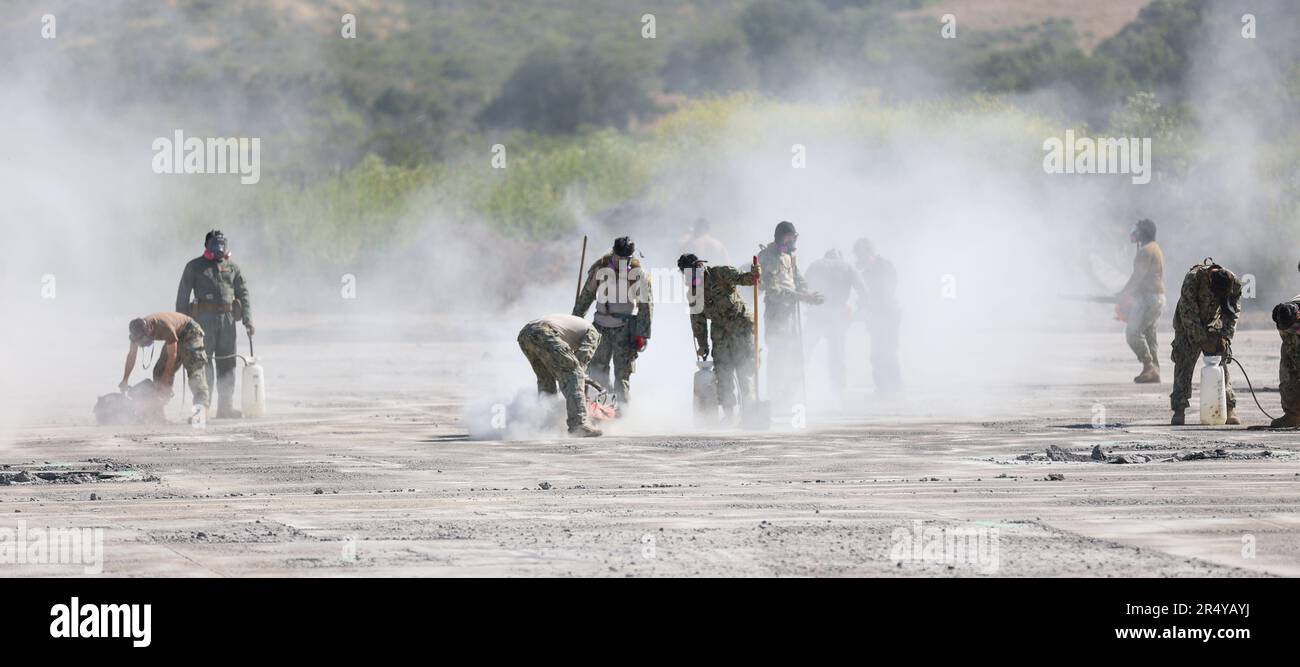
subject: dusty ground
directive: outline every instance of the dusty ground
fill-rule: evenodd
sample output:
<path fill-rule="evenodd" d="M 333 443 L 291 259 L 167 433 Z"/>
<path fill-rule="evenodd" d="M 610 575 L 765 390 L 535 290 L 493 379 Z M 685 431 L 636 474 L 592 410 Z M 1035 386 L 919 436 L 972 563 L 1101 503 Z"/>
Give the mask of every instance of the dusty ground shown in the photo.
<path fill-rule="evenodd" d="M 0 527 L 104 527 L 106 575 L 220 576 L 477 575 L 765 575 L 1240 576 L 1300 574 L 1300 440 L 1295 432 L 1248 432 L 1241 427 L 1167 427 L 1167 384 L 1138 388 L 1122 337 L 1096 334 L 1072 349 L 1104 350 L 1102 359 L 1079 358 L 1065 368 L 1079 380 L 1008 388 L 994 417 L 949 410 L 918 386 L 903 403 L 883 404 L 854 385 L 858 416 L 812 416 L 807 430 L 612 436 L 589 440 L 469 441 L 460 418 L 466 399 L 463 380 L 487 364 L 522 363 L 471 344 L 265 344 L 274 415 L 257 421 L 217 422 L 204 432 L 183 426 L 114 428 L 94 426 L 88 413 L 91 386 L 67 388 L 67 413 L 27 419 L 0 454 Z M 1259 384 L 1276 387 L 1277 348 L 1273 333 L 1244 334 L 1236 347 Z M 980 559 L 903 547 L 912 535 L 962 535 L 981 535 Z M 1051 444 L 1086 456 L 1096 444 L 1107 454 L 1144 454 L 1151 462 L 1132 464 L 1042 461 Z M 4 564 L 3 576 L 80 574 L 80 566 Z M 1173 461 L 1170 455 L 1218 449 L 1225 458 Z M 1241 412 L 1250 424 L 1263 421 L 1243 390 Z M 1276 392 L 1261 395 L 1270 412 L 1279 404 Z"/>

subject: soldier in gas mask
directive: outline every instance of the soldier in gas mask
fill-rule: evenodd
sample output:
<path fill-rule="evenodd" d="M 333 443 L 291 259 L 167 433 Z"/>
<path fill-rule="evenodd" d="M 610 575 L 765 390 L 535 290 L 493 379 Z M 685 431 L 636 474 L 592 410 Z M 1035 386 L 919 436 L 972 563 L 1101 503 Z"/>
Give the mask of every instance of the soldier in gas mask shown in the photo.
<path fill-rule="evenodd" d="M 1160 383 L 1156 325 L 1166 303 L 1164 276 L 1164 260 L 1162 251 L 1156 241 L 1156 224 L 1148 218 L 1137 222 L 1130 236 L 1130 240 L 1137 245 L 1132 274 L 1124 287 L 1116 296 L 1118 303 L 1127 307 L 1126 340 L 1143 366 L 1141 373 L 1133 379 L 1137 383 Z"/>
<path fill-rule="evenodd" d="M 1174 332 L 1171 358 L 1175 365 L 1175 376 L 1171 395 L 1172 425 L 1184 425 L 1185 411 L 1189 404 L 1195 363 L 1201 354 L 1222 357 L 1227 401 L 1227 424 L 1241 424 L 1235 412 L 1235 397 L 1228 372 L 1228 364 L 1231 342 L 1240 310 L 1241 283 L 1233 273 L 1208 259 L 1190 268 L 1182 284 L 1173 322 Z"/>
<path fill-rule="evenodd" d="M 798 234 L 792 222 L 782 221 L 775 227 L 773 242 L 760 250 L 758 256 L 761 272 L 760 284 L 764 294 L 764 311 L 765 339 L 768 350 L 768 385 L 774 413 L 784 413 L 803 400 L 804 362 L 801 337 L 800 304 L 820 305 L 825 300 L 822 295 L 811 290 L 799 269 L 795 253 Z"/>
<path fill-rule="evenodd" d="M 646 347 L 650 338 L 653 309 L 650 279 L 636 254 L 635 243 L 628 237 L 618 237 L 614 242 L 612 250 L 596 260 L 589 268 L 583 287 L 576 300 L 572 315 L 584 318 L 592 303 L 596 303 L 593 322 L 600 335 L 600 343 L 588 369 L 589 376 L 607 389 L 612 389 L 620 403 L 627 404 L 630 396 L 630 377 L 634 371 L 637 357 Z M 610 382 L 611 361 L 615 378 Z"/>
<path fill-rule="evenodd" d="M 220 230 L 211 230 L 205 237 L 205 249 L 203 254 L 187 263 L 180 280 L 176 300 L 176 312 L 192 314 L 205 334 L 205 347 L 209 354 L 205 374 L 209 386 L 213 386 L 214 364 L 218 402 L 217 418 L 236 418 L 242 415 L 233 407 L 237 345 L 237 334 L 235 323 L 242 320 L 249 337 L 255 333 L 247 283 L 239 267 L 232 261 L 226 237 Z"/>

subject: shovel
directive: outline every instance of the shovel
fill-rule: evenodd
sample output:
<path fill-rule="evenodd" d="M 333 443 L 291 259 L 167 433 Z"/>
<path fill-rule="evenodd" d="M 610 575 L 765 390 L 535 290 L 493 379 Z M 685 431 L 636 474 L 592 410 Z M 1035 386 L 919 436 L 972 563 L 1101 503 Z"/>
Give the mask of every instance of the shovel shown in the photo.
<path fill-rule="evenodd" d="M 771 428 L 771 408 L 770 401 L 759 400 L 760 368 L 759 323 L 759 282 L 757 279 L 754 284 L 754 349 L 755 375 L 754 379 L 755 397 L 748 405 L 742 405 L 741 426 L 747 429 L 760 429 L 765 430 Z M 753 256 L 753 266 L 758 266 L 758 257 Z"/>

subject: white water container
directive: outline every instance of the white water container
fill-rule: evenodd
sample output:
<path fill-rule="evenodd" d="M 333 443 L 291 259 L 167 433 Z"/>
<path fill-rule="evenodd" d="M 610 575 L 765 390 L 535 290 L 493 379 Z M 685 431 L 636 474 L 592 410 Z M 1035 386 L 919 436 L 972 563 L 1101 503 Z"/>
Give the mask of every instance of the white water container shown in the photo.
<path fill-rule="evenodd" d="M 718 399 L 715 382 L 714 362 L 710 360 L 697 360 L 697 371 L 693 379 L 694 401 L 694 412 L 697 425 L 715 425 L 718 418 Z"/>
<path fill-rule="evenodd" d="M 1222 357 L 1208 355 L 1203 357 L 1204 365 L 1201 372 L 1200 387 L 1200 417 L 1202 425 L 1222 425 L 1226 423 L 1227 414 L 1225 378 L 1221 365 Z"/>
<path fill-rule="evenodd" d="M 242 416 L 246 418 L 251 417 L 259 417 L 265 415 L 265 389 L 263 369 L 255 357 L 246 361 L 242 376 Z"/>

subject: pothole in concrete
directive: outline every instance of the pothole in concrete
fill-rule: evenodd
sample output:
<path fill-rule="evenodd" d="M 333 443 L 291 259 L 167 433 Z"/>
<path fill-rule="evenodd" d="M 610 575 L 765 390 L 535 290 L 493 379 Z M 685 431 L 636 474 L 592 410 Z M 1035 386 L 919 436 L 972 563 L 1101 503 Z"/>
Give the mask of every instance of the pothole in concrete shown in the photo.
<path fill-rule="evenodd" d="M 0 464 L 0 486 L 34 484 L 84 484 L 104 482 L 143 481 L 159 481 L 156 475 L 122 462 L 108 459 L 88 459 L 80 462 L 33 462 L 18 464 Z"/>

